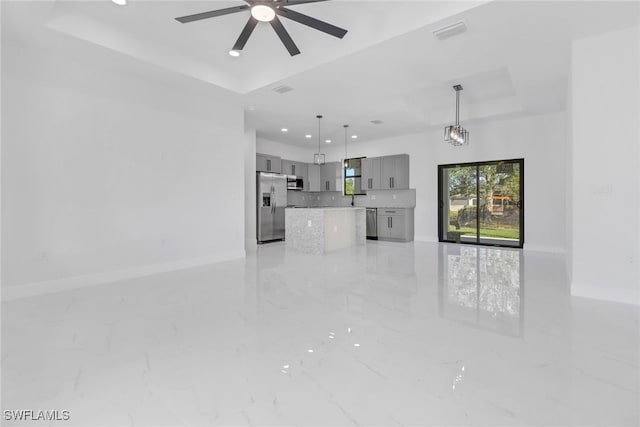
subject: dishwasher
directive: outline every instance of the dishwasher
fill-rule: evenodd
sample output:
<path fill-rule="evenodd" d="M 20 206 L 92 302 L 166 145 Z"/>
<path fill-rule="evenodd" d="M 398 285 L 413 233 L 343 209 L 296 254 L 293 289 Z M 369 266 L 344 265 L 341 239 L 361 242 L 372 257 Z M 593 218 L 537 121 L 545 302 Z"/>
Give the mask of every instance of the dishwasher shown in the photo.
<path fill-rule="evenodd" d="M 377 208 L 366 208 L 366 239 L 377 240 Z"/>

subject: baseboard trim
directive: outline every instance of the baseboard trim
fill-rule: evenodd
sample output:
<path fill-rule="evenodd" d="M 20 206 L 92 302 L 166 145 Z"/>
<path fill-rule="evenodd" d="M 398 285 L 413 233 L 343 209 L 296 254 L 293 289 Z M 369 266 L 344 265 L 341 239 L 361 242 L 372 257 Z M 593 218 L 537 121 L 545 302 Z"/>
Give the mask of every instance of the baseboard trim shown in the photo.
<path fill-rule="evenodd" d="M 438 243 L 438 240 L 436 236 L 436 238 L 432 238 L 427 236 L 414 236 L 414 241 L 418 242 L 437 243 Z"/>
<path fill-rule="evenodd" d="M 571 283 L 571 296 L 580 297 L 633 305 L 640 306 L 640 289 L 626 288 L 603 287 L 580 283 L 575 283 Z"/>
<path fill-rule="evenodd" d="M 524 252 L 541 252 L 553 254 L 564 255 L 565 251 L 563 248 L 559 247 L 539 245 L 532 245 L 525 243 L 523 249 Z"/>
<path fill-rule="evenodd" d="M 528 252 L 541 252 L 553 254 L 564 255 L 565 253 L 564 249 L 560 247 L 549 246 L 539 245 L 532 245 L 525 243 L 523 251 Z M 439 242 L 437 237 L 421 236 L 416 235 L 413 239 L 417 242 L 437 243 Z"/>
<path fill-rule="evenodd" d="M 130 268 L 99 273 L 31 283 L 20 285 L 3 287 L 1 291 L 1 302 L 10 301 L 49 294 L 119 281 L 179 270 L 187 269 L 200 266 L 245 258 L 245 250 L 239 250 L 204 257 L 194 258 L 159 264 L 146 265 Z"/>

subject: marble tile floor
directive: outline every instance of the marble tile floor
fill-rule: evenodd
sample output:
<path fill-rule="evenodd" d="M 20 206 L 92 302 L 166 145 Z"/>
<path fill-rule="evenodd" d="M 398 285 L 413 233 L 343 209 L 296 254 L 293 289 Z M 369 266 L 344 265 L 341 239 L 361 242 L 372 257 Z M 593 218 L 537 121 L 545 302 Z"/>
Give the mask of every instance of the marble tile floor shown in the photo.
<path fill-rule="evenodd" d="M 346 249 L 320 256 L 287 251 L 283 243 L 263 245 L 247 259 L 15 301 L 2 303 L 2 426 L 99 426 L 320 425 L 324 426 L 487 425 L 639 425 L 639 312 L 638 307 L 571 297 L 565 277 L 563 256 L 517 250 L 440 244 L 367 242 L 366 246 Z M 5 410 L 69 410 L 69 421 L 9 421 Z"/>

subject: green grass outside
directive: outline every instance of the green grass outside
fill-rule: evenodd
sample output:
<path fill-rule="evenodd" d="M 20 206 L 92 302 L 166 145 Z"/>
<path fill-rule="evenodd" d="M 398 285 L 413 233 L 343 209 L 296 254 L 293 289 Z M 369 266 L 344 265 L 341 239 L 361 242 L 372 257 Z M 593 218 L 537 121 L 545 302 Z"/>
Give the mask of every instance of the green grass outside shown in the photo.
<path fill-rule="evenodd" d="M 505 238 L 519 240 L 519 230 L 512 228 L 503 228 L 497 229 L 480 227 L 480 237 Z M 449 231 L 455 232 L 459 232 L 463 235 L 469 235 L 476 236 L 477 231 L 476 228 L 468 227 L 461 227 L 457 230 L 454 225 L 450 227 Z"/>

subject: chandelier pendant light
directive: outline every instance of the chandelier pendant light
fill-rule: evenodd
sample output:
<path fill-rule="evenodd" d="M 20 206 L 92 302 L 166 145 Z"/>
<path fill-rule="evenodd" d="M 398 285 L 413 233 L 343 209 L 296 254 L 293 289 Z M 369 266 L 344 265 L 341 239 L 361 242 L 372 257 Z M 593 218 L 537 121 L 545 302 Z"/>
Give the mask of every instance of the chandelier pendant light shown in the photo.
<path fill-rule="evenodd" d="M 459 99 L 460 91 L 463 90 L 462 85 L 454 85 L 453 87 L 456 92 L 456 111 L 455 124 L 445 127 L 444 140 L 454 146 L 461 146 L 469 144 L 469 132 L 459 124 Z"/>
<path fill-rule="evenodd" d="M 345 130 L 345 147 L 344 166 L 345 168 L 349 166 L 348 164 L 347 149 L 347 143 L 348 139 L 347 136 L 347 132 L 349 125 L 347 124 L 343 125 L 343 126 Z"/>
<path fill-rule="evenodd" d="M 325 154 L 321 153 L 321 148 L 320 144 L 321 140 L 320 126 L 320 122 L 323 116 L 321 115 L 317 115 L 318 123 L 318 153 L 314 153 L 314 164 L 321 165 L 325 164 Z"/>

